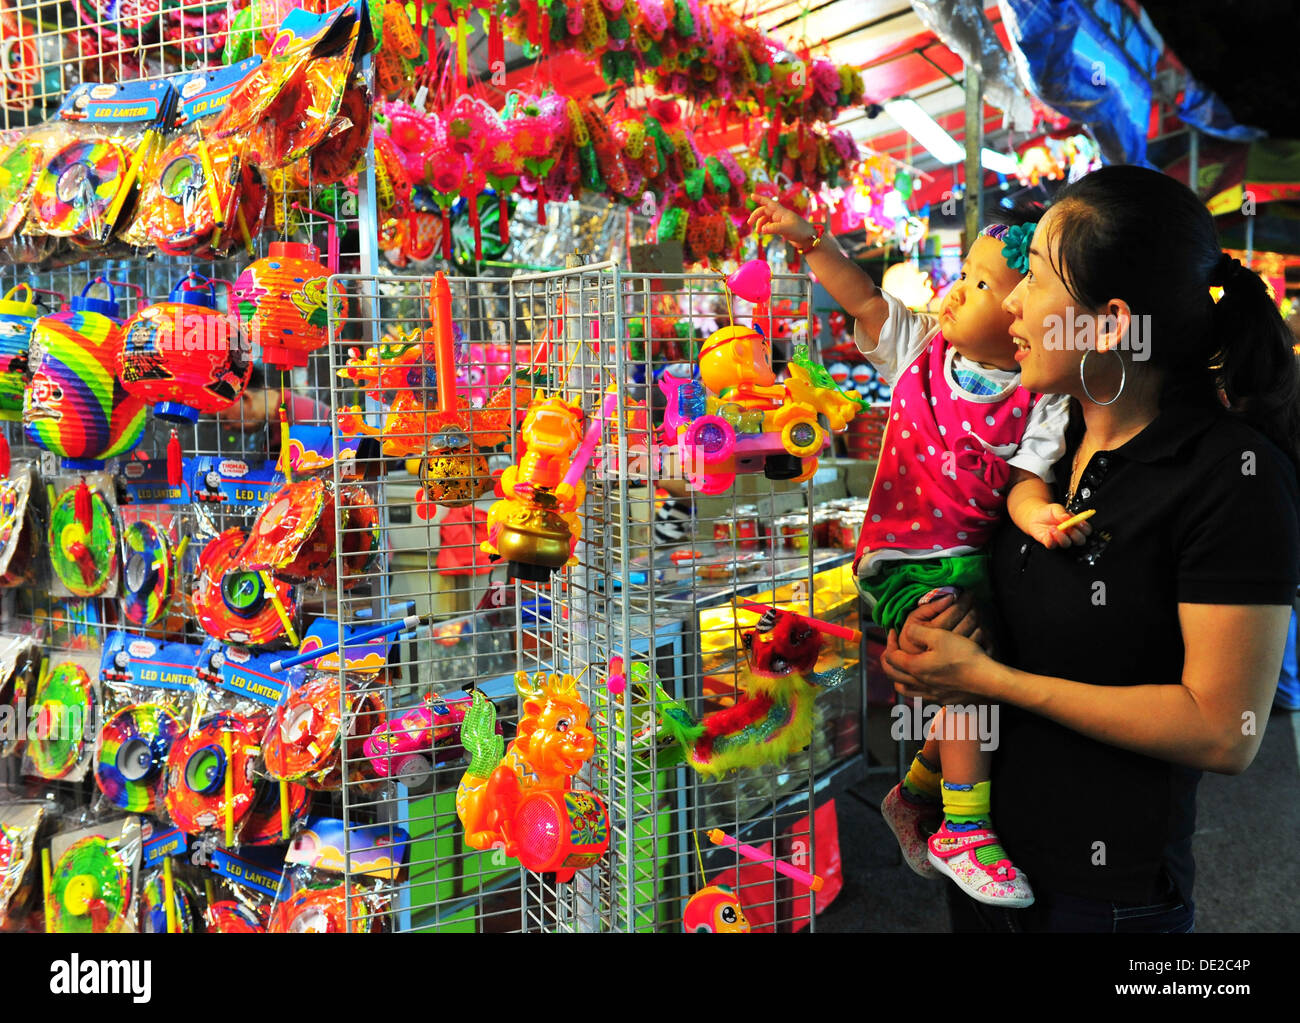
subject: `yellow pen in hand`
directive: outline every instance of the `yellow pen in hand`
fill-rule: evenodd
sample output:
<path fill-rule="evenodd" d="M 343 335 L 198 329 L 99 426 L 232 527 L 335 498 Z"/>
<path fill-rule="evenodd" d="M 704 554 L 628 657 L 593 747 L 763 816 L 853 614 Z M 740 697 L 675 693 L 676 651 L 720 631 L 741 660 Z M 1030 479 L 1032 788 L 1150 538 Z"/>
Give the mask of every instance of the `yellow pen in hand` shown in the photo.
<path fill-rule="evenodd" d="M 1096 508 L 1088 509 L 1066 520 L 1055 527 L 1058 531 L 1063 533 L 1092 517 L 1096 512 Z"/>

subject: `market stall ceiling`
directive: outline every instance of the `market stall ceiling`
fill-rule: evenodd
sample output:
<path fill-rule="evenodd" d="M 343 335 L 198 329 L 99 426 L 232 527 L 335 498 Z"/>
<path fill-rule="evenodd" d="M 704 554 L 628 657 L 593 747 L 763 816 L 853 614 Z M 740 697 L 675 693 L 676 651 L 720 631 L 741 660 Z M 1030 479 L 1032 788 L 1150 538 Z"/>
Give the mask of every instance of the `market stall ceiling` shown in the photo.
<path fill-rule="evenodd" d="M 738 9 L 752 17 L 759 28 L 797 49 L 806 44 L 838 63 L 852 64 L 862 70 L 868 99 L 878 103 L 905 96 L 913 99 L 960 143 L 964 137 L 964 70 L 961 60 L 931 33 L 913 10 L 910 0 L 753 0 Z M 923 169 L 934 170 L 940 166 L 886 113 L 870 119 L 860 107 L 841 118 L 836 125 L 848 129 L 855 139 L 875 151 L 907 160 Z M 1001 136 L 1001 113 L 985 105 L 985 144 L 997 145 Z M 987 6 L 985 12 L 1005 47 L 1007 39 L 996 4 Z"/>
<path fill-rule="evenodd" d="M 960 143 L 964 136 L 964 70 L 961 60 L 929 32 L 906 0 L 736 0 L 735 9 L 793 49 L 807 45 L 838 63 L 848 63 L 862 69 L 868 99 L 878 103 L 904 96 L 915 100 Z M 598 70 L 579 54 L 561 54 L 536 63 L 526 60 L 513 45 L 507 51 L 507 64 L 511 71 L 505 88 L 530 88 L 545 81 L 577 94 L 607 92 Z M 887 113 L 870 119 L 860 107 L 837 122 L 861 143 L 878 152 L 906 160 L 930 172 L 940 167 Z M 1000 112 L 985 104 L 985 144 L 996 148 L 1002 140 Z M 734 125 L 720 136 L 709 134 L 717 144 L 738 145 L 743 141 L 742 127 Z M 1005 47 L 1006 39 L 996 4 L 985 9 Z M 478 39 L 475 46 L 485 46 L 485 39 Z"/>

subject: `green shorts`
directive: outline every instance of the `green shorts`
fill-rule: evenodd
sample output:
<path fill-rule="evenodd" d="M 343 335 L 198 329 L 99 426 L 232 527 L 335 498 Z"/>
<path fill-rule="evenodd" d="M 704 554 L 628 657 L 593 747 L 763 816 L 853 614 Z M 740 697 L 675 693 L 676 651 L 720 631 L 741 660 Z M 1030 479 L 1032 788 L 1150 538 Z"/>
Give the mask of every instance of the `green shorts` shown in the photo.
<path fill-rule="evenodd" d="M 880 564 L 876 572 L 868 578 L 856 577 L 857 586 L 877 625 L 887 630 L 899 627 L 925 594 L 938 587 L 949 586 L 975 592 L 977 599 L 985 599 L 988 595 L 988 557 L 985 553 L 918 560 L 891 560 Z"/>

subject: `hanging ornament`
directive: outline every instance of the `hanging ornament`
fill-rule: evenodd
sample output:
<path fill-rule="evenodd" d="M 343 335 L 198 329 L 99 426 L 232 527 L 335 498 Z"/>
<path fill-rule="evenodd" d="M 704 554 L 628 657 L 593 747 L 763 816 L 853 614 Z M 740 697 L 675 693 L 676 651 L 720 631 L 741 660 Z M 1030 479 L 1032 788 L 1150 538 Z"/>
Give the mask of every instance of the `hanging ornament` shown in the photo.
<path fill-rule="evenodd" d="M 163 420 L 195 423 L 201 413 L 216 413 L 231 406 L 247 386 L 252 369 L 238 318 L 218 310 L 214 283 L 193 270 L 174 287 L 168 300 L 144 308 L 126 324 L 119 363 L 120 377 L 128 393 L 140 401 L 153 404 L 154 414 Z"/>
<path fill-rule="evenodd" d="M 235 282 L 232 294 L 240 320 L 247 330 L 251 341 L 260 345 L 266 364 L 281 369 L 306 366 L 309 353 L 327 342 L 330 310 L 339 321 L 346 316 L 346 301 L 340 288 L 331 295 L 327 287 L 328 277 L 338 271 L 338 240 L 333 218 L 318 214 L 328 221 L 328 264 L 321 265 L 319 251 L 314 245 L 280 241 L 269 244 L 267 256 L 251 264 Z"/>
<path fill-rule="evenodd" d="M 101 280 L 88 285 L 79 296 L 72 299 L 69 310 L 40 318 L 33 329 L 30 363 L 32 380 L 24 395 L 23 417 L 26 433 L 33 442 L 61 456 L 65 468 L 85 470 L 102 468 L 104 461 L 132 450 L 139 442 L 145 425 L 145 406 L 126 392 L 116 374 L 122 345 L 121 320 L 112 287 Z M 110 292 L 107 300 L 90 297 L 88 291 L 102 283 Z"/>

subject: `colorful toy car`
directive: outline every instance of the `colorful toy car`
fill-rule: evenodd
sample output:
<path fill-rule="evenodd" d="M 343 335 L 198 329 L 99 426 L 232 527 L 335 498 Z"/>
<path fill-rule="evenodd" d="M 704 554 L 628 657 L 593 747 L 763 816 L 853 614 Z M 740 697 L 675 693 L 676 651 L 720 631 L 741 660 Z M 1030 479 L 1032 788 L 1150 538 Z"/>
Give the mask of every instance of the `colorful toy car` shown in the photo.
<path fill-rule="evenodd" d="M 747 327 L 730 326 L 715 332 L 706 342 L 699 358 L 699 380 L 686 380 L 664 372 L 658 383 L 668 401 L 661 435 L 665 444 L 676 447 L 685 479 L 698 493 L 719 494 L 731 487 L 737 474 L 762 471 L 768 479 L 803 482 L 816 472 L 820 452 L 829 444 L 831 433 L 843 431 L 861 405 L 838 389 L 822 368 L 811 361 L 803 347 L 790 363 L 788 380 L 777 384 L 771 365 L 771 345 L 762 334 Z"/>
<path fill-rule="evenodd" d="M 468 696 L 458 695 L 446 699 L 431 695 L 419 706 L 411 708 L 375 729 L 363 744 L 363 750 L 376 774 L 397 779 L 410 788 L 417 788 L 426 781 L 434 765 L 453 761 L 461 756 L 462 750 L 459 739 L 460 723 L 471 703 Z"/>

